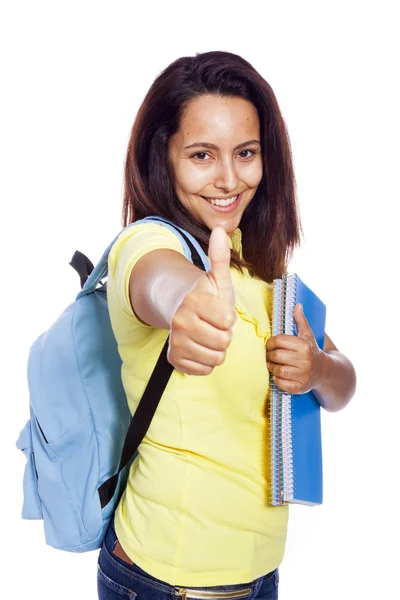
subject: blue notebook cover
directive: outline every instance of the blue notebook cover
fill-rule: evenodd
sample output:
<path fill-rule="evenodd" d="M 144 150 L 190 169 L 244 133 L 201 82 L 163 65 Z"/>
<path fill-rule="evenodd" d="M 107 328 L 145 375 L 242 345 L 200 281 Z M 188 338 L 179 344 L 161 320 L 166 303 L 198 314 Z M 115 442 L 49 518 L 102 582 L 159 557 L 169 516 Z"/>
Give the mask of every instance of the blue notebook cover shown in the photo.
<path fill-rule="evenodd" d="M 320 405 L 312 392 L 296 395 L 281 391 L 274 384 L 272 397 L 274 416 L 272 423 L 272 443 L 275 450 L 273 469 L 273 504 L 278 505 L 284 502 L 314 505 L 323 503 L 323 479 Z M 297 274 L 289 274 L 276 281 L 274 287 L 275 319 L 273 325 L 273 336 L 280 332 L 297 336 L 297 329 L 293 315 L 294 306 L 298 303 L 303 304 L 304 313 L 313 332 L 318 346 L 323 349 L 326 317 L 326 306 L 300 278 Z"/>

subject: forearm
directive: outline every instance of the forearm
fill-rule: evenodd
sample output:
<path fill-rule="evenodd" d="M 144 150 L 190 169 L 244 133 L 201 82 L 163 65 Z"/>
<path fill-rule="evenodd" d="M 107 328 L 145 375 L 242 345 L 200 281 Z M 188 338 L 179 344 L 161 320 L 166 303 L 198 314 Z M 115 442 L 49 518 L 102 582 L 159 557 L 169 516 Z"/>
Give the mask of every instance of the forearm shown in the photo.
<path fill-rule="evenodd" d="M 130 297 L 133 310 L 144 322 L 157 328 L 170 329 L 172 317 L 186 295 L 205 273 L 188 261 L 184 256 L 172 250 L 156 250 L 149 253 L 139 260 L 132 271 L 130 282 Z"/>
<path fill-rule="evenodd" d="M 313 392 L 321 406 L 328 411 L 335 412 L 343 409 L 353 396 L 356 388 L 356 374 L 353 366 L 348 358 L 338 351 L 334 350 L 321 353 L 321 383 L 313 388 Z"/>

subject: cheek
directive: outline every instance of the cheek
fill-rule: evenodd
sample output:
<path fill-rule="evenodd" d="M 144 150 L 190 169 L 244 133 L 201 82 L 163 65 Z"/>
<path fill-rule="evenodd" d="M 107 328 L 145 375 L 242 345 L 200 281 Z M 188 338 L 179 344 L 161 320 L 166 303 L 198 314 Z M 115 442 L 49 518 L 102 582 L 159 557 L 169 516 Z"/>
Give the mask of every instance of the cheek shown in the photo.
<path fill-rule="evenodd" d="M 244 176 L 244 179 L 246 183 L 250 188 L 258 186 L 262 178 L 263 170 L 262 161 L 261 163 L 261 159 L 253 162 L 253 163 Z"/>
<path fill-rule="evenodd" d="M 260 182 L 262 178 L 263 170 L 263 166 L 261 160 L 254 160 L 251 164 L 243 165 L 238 173 L 239 177 L 246 186 L 251 189 L 257 187 Z"/>
<path fill-rule="evenodd" d="M 206 185 L 207 181 L 207 176 L 205 170 L 200 169 L 190 164 L 183 167 L 176 171 L 176 183 L 180 188 L 183 192 L 196 194 Z"/>

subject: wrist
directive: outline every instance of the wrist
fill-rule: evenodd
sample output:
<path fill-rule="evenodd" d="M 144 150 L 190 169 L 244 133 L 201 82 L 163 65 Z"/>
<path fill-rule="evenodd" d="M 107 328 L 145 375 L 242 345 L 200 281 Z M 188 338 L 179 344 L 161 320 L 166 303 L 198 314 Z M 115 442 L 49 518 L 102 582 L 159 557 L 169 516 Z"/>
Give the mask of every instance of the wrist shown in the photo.
<path fill-rule="evenodd" d="M 331 371 L 332 365 L 332 357 L 327 353 L 320 349 L 318 359 L 317 367 L 316 382 L 314 386 L 313 385 L 313 390 L 318 391 L 330 378 Z"/>
<path fill-rule="evenodd" d="M 204 276 L 204 273 L 197 269 L 195 270 L 198 272 L 193 271 L 188 275 L 186 280 L 177 288 L 171 290 L 170 283 L 166 281 L 165 285 L 159 296 L 163 301 L 160 305 L 160 312 L 162 313 L 163 317 L 168 324 L 168 328 L 171 329 L 172 322 L 173 318 L 177 311 L 181 306 L 187 296 Z"/>

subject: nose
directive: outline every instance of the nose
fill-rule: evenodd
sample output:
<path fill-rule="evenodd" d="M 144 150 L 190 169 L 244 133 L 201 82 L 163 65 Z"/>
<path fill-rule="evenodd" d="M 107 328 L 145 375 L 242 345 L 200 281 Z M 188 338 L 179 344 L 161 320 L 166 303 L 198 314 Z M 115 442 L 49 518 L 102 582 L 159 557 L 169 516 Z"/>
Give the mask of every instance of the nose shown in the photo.
<path fill-rule="evenodd" d="M 214 184 L 216 188 L 226 190 L 224 191 L 228 192 L 232 191 L 237 188 L 238 178 L 233 160 L 229 158 L 224 159 L 226 160 L 221 160 L 219 163 Z"/>

